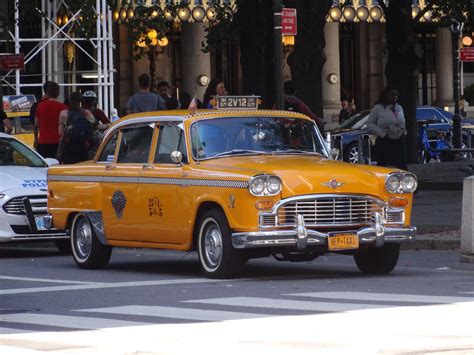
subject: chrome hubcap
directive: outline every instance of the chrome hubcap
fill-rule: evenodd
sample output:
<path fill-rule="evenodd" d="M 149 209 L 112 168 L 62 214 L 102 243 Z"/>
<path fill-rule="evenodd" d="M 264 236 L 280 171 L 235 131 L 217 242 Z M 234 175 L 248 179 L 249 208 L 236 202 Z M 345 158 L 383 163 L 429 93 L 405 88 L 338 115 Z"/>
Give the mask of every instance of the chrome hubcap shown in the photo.
<path fill-rule="evenodd" d="M 218 266 L 221 260 L 222 256 L 222 236 L 219 229 L 216 225 L 212 225 L 207 228 L 206 233 L 204 237 L 204 249 L 205 257 L 207 261 L 209 267 L 213 268 Z"/>
<path fill-rule="evenodd" d="M 78 223 L 75 229 L 75 242 L 76 248 L 78 255 L 81 259 L 86 259 L 89 255 L 91 250 L 92 240 L 92 233 L 90 225 L 87 218 L 83 217 Z"/>

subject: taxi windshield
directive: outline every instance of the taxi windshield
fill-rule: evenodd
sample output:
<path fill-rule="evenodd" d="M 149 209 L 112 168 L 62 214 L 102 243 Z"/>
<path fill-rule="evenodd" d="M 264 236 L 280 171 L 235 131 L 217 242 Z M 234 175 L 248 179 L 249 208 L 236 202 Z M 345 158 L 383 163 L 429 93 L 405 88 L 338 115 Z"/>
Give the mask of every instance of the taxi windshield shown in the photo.
<path fill-rule="evenodd" d="M 46 163 L 25 145 L 13 139 L 5 138 L 0 138 L 0 166 L 16 166 L 39 167 L 47 167 Z"/>
<path fill-rule="evenodd" d="M 325 155 L 322 141 L 318 135 L 314 123 L 307 120 L 291 117 L 228 117 L 197 121 L 191 127 L 192 154 L 194 158 L 198 160 L 230 155 L 279 154 L 316 154 Z"/>

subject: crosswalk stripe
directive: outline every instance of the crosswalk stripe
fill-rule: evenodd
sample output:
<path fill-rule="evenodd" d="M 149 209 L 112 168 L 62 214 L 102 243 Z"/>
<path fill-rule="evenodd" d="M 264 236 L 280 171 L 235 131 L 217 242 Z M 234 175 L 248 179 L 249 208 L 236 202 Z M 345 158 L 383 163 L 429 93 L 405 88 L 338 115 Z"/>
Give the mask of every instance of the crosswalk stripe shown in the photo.
<path fill-rule="evenodd" d="M 196 300 L 182 301 L 189 303 L 198 303 L 247 307 L 276 309 L 299 310 L 306 311 L 329 312 L 340 312 L 357 310 L 368 309 L 381 308 L 386 306 L 366 304 L 344 303 L 317 302 L 267 298 L 249 297 L 233 297 L 231 298 L 220 298 Z"/>
<path fill-rule="evenodd" d="M 379 293 L 357 292 L 310 292 L 306 293 L 285 294 L 287 296 L 293 296 L 317 298 L 367 301 L 384 301 L 395 302 L 418 303 L 431 303 L 438 304 L 464 302 L 474 301 L 474 299 L 469 297 L 434 296 L 426 295 L 400 294 Z"/>
<path fill-rule="evenodd" d="M 11 322 L 16 323 L 40 325 L 74 329 L 84 329 L 93 330 L 105 328 L 118 327 L 139 326 L 148 325 L 151 323 L 145 323 L 98 318 L 92 318 L 71 316 L 44 314 L 21 313 L 19 314 L 14 314 L 0 315 L 0 322 Z"/>
<path fill-rule="evenodd" d="M 130 315 L 145 316 L 167 318 L 192 320 L 205 321 L 220 321 L 240 319 L 261 318 L 266 317 L 271 315 L 250 313 L 208 310 L 172 307 L 150 306 L 129 305 L 131 306 L 124 306 L 90 309 L 82 309 L 76 311 L 85 312 L 91 312 L 117 314 Z"/>

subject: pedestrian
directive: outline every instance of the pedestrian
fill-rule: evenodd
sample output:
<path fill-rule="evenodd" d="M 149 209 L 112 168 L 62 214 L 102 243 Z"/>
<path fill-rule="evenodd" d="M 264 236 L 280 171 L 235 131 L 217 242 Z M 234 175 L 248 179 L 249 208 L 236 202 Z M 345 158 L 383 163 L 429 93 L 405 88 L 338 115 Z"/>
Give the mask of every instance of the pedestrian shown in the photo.
<path fill-rule="evenodd" d="M 52 81 L 46 81 L 43 85 L 43 90 L 44 94 L 40 100 L 35 102 L 31 107 L 30 110 L 30 121 L 34 126 L 34 120 L 36 115 L 36 111 L 39 104 L 40 103 L 48 99 L 47 90 L 48 87 L 51 82 Z"/>
<path fill-rule="evenodd" d="M 34 146 L 39 154 L 46 158 L 56 158 L 60 139 L 60 135 L 58 131 L 59 115 L 63 110 L 67 110 L 67 106 L 58 100 L 60 89 L 59 85 L 55 82 L 50 82 L 47 88 L 47 93 L 48 99 L 39 103 L 36 110 L 34 123 L 35 127 L 34 132 Z"/>
<path fill-rule="evenodd" d="M 77 91 L 72 93 L 69 98 L 70 106 L 61 112 L 57 128 L 58 132 L 61 137 L 61 143 L 58 154 L 59 160 L 65 164 L 72 164 L 88 160 L 90 151 L 94 148 L 93 129 L 93 125 L 98 125 L 98 120 L 96 120 L 91 112 L 81 107 L 82 94 Z"/>
<path fill-rule="evenodd" d="M 216 96 L 225 96 L 228 94 L 226 90 L 225 86 L 222 80 L 217 79 L 213 79 L 209 84 L 206 90 L 203 98 L 202 107 L 205 108 L 214 108 L 214 105 L 213 105 L 211 100 Z"/>
<path fill-rule="evenodd" d="M 354 113 L 355 113 L 355 105 L 353 105 L 352 101 L 346 98 L 341 99 L 341 109 L 339 115 L 339 125 L 340 125 L 346 120 Z"/>
<path fill-rule="evenodd" d="M 179 97 L 180 107 L 183 109 L 188 109 L 192 99 L 191 95 L 188 93 L 184 92 L 182 93 L 181 93 Z"/>
<path fill-rule="evenodd" d="M 300 99 L 296 97 L 296 87 L 290 79 L 289 81 L 285 81 L 284 86 L 284 94 L 285 92 L 284 100 L 284 104 L 285 110 L 301 113 L 311 118 L 317 125 L 322 132 L 325 124 L 322 118 L 319 117 L 311 111 L 311 109 Z"/>
<path fill-rule="evenodd" d="M 104 111 L 97 107 L 97 94 L 92 90 L 86 90 L 82 95 L 82 108 L 90 111 L 98 122 L 98 128 L 102 130 L 106 129 L 110 126 L 111 122 L 107 116 Z"/>
<path fill-rule="evenodd" d="M 116 108 L 112 108 L 111 113 L 111 121 L 112 123 L 119 120 L 120 118 L 118 114 L 118 110 Z"/>
<path fill-rule="evenodd" d="M 398 99 L 398 93 L 395 88 L 388 86 L 382 90 L 377 102 L 372 109 L 368 119 L 367 126 L 370 133 L 376 135 L 375 150 L 377 165 L 382 166 L 394 166 L 400 169 L 407 170 L 406 141 L 406 133 L 404 112 L 402 107 L 397 103 Z"/>
<path fill-rule="evenodd" d="M 140 87 L 139 91 L 130 97 L 126 105 L 127 110 L 127 114 L 137 113 L 142 112 L 147 112 L 165 109 L 164 101 L 162 97 L 150 91 L 151 77 L 147 74 L 141 74 L 138 78 L 139 87 Z"/>
<path fill-rule="evenodd" d="M 4 133 L 11 134 L 13 130 L 13 127 L 12 122 L 8 117 L 4 110 L 3 111 L 3 107 L 0 107 L 0 133 Z"/>
<path fill-rule="evenodd" d="M 180 108 L 180 103 L 177 98 L 173 97 L 168 97 L 165 102 L 165 106 L 166 110 L 176 110 Z"/>
<path fill-rule="evenodd" d="M 168 82 L 166 81 L 160 81 L 157 85 L 157 92 L 163 99 L 166 102 L 167 99 L 171 97 L 170 92 L 170 86 Z"/>

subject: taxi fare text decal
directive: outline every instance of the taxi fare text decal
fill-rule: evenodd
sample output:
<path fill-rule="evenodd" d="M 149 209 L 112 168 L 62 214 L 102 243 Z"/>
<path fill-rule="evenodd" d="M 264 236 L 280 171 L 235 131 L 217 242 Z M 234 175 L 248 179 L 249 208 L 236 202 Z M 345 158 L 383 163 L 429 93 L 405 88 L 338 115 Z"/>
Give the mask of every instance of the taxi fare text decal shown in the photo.
<path fill-rule="evenodd" d="M 163 214 L 162 206 L 158 197 L 153 197 L 148 199 L 148 204 L 149 216 L 156 215 L 160 216 L 160 218 Z"/>
<path fill-rule="evenodd" d="M 120 183 L 150 184 L 167 185 L 198 186 L 221 187 L 236 188 L 240 188 L 244 189 L 248 188 L 248 181 L 219 180 L 197 179 L 178 178 L 142 177 L 129 177 L 113 176 L 109 177 L 103 176 L 73 176 L 53 175 L 49 175 L 48 178 L 51 181 L 85 182 Z"/>

